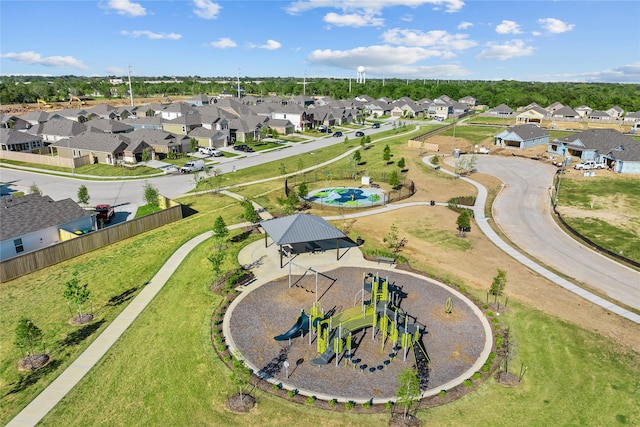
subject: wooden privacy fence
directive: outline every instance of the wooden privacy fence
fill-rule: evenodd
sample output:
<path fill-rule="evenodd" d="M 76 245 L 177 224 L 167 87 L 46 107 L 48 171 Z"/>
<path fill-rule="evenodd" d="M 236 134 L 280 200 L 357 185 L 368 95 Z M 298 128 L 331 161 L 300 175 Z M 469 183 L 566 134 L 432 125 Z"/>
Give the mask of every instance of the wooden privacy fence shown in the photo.
<path fill-rule="evenodd" d="M 88 155 L 72 158 L 67 158 L 56 156 L 21 152 L 17 152 L 4 150 L 0 150 L 0 159 L 10 160 L 36 164 L 48 165 L 50 166 L 65 167 L 71 169 L 90 164 L 91 160 L 90 156 Z"/>
<path fill-rule="evenodd" d="M 111 244 L 179 220 L 183 218 L 183 206 L 172 201 L 172 206 L 157 212 L 135 219 L 118 224 L 68 240 L 40 250 L 24 254 L 0 263 L 0 282 L 3 283 L 21 276 L 103 247 Z"/>

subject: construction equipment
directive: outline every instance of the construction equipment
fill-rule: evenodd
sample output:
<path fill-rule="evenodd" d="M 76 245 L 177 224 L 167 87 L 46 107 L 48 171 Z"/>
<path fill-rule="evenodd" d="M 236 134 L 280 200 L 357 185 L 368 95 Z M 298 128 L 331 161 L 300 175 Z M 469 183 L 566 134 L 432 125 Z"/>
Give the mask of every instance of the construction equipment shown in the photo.
<path fill-rule="evenodd" d="M 76 102 L 76 106 L 85 105 L 85 101 L 82 100 L 76 96 L 70 96 L 69 103 L 69 105 L 73 105 L 74 102 Z"/>
<path fill-rule="evenodd" d="M 38 106 L 41 106 L 41 104 L 43 108 L 45 108 L 49 109 L 53 107 L 51 104 L 49 104 L 45 101 L 41 99 L 37 99 L 37 102 Z"/>

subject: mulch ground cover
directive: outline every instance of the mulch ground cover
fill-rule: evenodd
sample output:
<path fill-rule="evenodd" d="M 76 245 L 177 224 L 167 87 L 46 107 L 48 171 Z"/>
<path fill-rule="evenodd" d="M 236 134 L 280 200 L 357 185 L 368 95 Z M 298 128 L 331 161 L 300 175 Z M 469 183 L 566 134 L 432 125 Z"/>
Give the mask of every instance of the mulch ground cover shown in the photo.
<path fill-rule="evenodd" d="M 403 367 L 412 367 L 416 361 L 410 349 L 404 362 L 404 350 L 393 352 L 393 343 L 387 342 L 383 348 L 380 333 L 372 340 L 372 329 L 368 328 L 355 335 L 356 348 L 352 358 L 360 360 L 356 365 L 341 357 L 337 367 L 335 357 L 328 365 L 316 366 L 309 362 L 318 356 L 314 336 L 309 346 L 309 335 L 285 341 L 275 341 L 274 337 L 285 332 L 294 324 L 303 308 L 307 314 L 316 297 L 316 277 L 311 272 L 303 276 L 293 276 L 291 289 L 287 276 L 259 287 L 244 298 L 232 313 L 229 326 L 235 343 L 243 357 L 276 380 L 312 394 L 323 394 L 342 399 L 391 399 L 396 396 L 397 378 Z M 428 327 L 423 342 L 432 361 L 427 389 L 440 390 L 442 385 L 464 373 L 479 357 L 485 342 L 485 335 L 481 323 L 469 306 L 445 288 L 398 271 L 381 271 L 380 276 L 388 276 L 389 282 L 401 287 L 407 295 L 400 307 Z M 318 299 L 326 313 L 331 310 L 337 313 L 361 303 L 362 275 L 370 272 L 355 268 L 340 268 L 318 274 Z M 450 315 L 445 312 L 446 301 L 449 296 L 453 301 L 453 311 Z M 285 360 L 289 363 L 288 378 L 284 364 Z M 365 301 L 370 294 L 365 293 Z"/>

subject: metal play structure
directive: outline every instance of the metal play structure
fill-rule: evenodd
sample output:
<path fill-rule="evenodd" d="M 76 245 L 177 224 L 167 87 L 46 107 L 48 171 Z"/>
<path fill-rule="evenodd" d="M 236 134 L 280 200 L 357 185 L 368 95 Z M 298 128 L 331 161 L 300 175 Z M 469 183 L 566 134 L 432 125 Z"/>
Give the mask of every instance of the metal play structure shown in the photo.
<path fill-rule="evenodd" d="M 394 354 L 402 349 L 403 361 L 407 360 L 407 354 L 412 350 L 421 383 L 426 383 L 430 360 L 422 340 L 423 336 L 426 332 L 426 326 L 419 323 L 416 318 L 410 315 L 400 308 L 401 301 L 406 295 L 400 287 L 389 283 L 388 278 L 382 278 L 377 275 L 363 273 L 362 288 L 354 297 L 360 299 L 360 304 L 354 301 L 354 306 L 336 314 L 326 315 L 317 299 L 310 308 L 308 316 L 303 309 L 294 326 L 283 334 L 274 337 L 277 342 L 308 334 L 310 346 L 315 334 L 318 356 L 309 363 L 319 366 L 326 365 L 335 357 L 336 367 L 342 359 L 356 364 L 352 347 L 354 334 L 366 328 L 372 328 L 372 341 L 378 336 L 381 340 L 381 351 L 384 351 L 385 346 L 389 341 L 393 346 Z M 371 296 L 365 299 L 367 293 Z"/>

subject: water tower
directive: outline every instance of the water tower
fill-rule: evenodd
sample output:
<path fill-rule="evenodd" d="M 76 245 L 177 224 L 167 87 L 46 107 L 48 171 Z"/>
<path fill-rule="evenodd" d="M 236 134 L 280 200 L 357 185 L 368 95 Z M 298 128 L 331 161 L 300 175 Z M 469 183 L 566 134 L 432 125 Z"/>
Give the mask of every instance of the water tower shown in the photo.
<path fill-rule="evenodd" d="M 363 66 L 359 66 L 357 69 L 357 83 L 363 83 L 363 85 L 366 81 L 365 67 Z"/>

